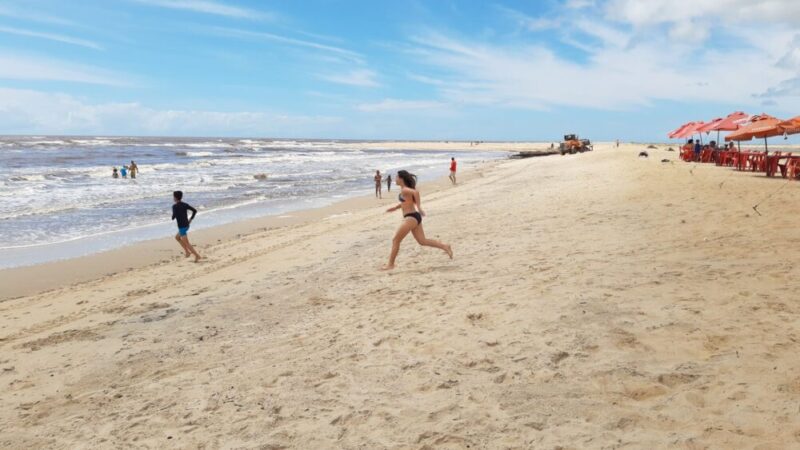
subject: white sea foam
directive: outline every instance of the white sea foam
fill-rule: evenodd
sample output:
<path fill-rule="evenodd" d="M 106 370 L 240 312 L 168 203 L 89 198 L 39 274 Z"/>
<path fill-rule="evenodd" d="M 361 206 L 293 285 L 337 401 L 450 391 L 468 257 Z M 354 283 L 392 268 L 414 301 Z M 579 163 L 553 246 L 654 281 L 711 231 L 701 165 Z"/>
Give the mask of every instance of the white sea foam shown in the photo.
<path fill-rule="evenodd" d="M 451 155 L 433 152 L 363 151 L 347 143 L 328 141 L 245 139 L 220 140 L 113 137 L 89 137 L 0 137 L 3 150 L 0 154 L 0 248 L 24 248 L 85 238 L 102 239 L 122 230 L 132 230 L 169 222 L 172 190 L 184 190 L 187 203 L 204 206 L 199 223 L 223 223 L 241 216 L 241 210 L 263 215 L 273 210 L 282 212 L 328 201 L 357 192 L 370 192 L 375 168 L 386 172 L 408 167 L 423 177 L 441 174 Z M 136 180 L 111 177 L 113 167 L 129 164 L 133 158 L 141 170 Z M 470 153 L 460 158 L 463 164 L 488 157 Z M 268 173 L 267 180 L 258 180 L 253 175 Z"/>

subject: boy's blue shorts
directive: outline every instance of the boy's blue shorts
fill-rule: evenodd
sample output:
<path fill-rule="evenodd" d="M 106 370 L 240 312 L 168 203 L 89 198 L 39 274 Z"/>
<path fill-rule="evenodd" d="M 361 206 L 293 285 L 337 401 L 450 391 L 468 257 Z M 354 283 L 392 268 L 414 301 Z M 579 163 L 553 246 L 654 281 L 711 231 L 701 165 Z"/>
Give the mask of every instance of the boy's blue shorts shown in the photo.
<path fill-rule="evenodd" d="M 178 230 L 180 236 L 186 236 L 189 230 L 189 229 L 188 225 L 187 227 L 179 227 Z"/>

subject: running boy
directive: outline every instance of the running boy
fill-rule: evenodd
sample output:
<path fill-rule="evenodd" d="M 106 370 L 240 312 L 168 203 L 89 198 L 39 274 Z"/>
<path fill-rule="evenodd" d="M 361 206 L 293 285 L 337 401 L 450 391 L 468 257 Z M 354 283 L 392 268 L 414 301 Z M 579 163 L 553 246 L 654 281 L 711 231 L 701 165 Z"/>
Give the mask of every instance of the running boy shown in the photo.
<path fill-rule="evenodd" d="M 188 232 L 190 225 L 196 214 L 197 210 L 186 203 L 182 202 L 183 195 L 182 191 L 173 191 L 174 203 L 172 210 L 172 220 L 177 220 L 178 232 L 175 236 L 176 241 L 180 244 L 187 258 L 191 255 L 195 255 L 195 262 L 199 261 L 201 257 L 190 243 L 188 239 Z M 187 218 L 187 211 L 192 211 L 191 218 Z"/>
<path fill-rule="evenodd" d="M 452 182 L 452 184 L 456 185 L 456 171 L 457 165 L 456 161 L 454 157 L 451 157 L 450 172 L 450 173 L 449 177 Z"/>

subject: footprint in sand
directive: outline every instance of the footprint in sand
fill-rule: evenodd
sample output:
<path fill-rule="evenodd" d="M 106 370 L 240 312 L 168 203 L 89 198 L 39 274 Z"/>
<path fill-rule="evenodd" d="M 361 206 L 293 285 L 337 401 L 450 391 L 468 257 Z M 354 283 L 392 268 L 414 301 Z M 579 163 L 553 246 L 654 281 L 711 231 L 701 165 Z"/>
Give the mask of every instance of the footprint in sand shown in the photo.
<path fill-rule="evenodd" d="M 73 329 L 55 333 L 43 338 L 21 344 L 16 348 L 26 348 L 35 351 L 45 347 L 46 347 L 72 341 L 89 340 L 97 340 L 101 338 L 94 332 L 86 329 L 79 330 Z"/>
<path fill-rule="evenodd" d="M 641 401 L 667 394 L 667 389 L 659 385 L 644 385 L 642 386 L 637 386 L 625 389 L 625 390 L 622 394 L 627 397 L 636 401 Z"/>
<path fill-rule="evenodd" d="M 662 384 L 671 388 L 680 385 L 690 383 L 700 377 L 694 374 L 680 373 L 669 373 L 657 376 L 657 381 Z"/>

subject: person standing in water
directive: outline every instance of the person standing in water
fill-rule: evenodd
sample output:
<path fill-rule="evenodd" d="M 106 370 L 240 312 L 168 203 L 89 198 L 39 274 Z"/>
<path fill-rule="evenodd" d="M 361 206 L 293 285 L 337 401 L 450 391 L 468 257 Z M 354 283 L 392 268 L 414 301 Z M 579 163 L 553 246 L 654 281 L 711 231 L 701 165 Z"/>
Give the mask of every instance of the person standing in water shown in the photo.
<path fill-rule="evenodd" d="M 112 178 L 116 178 L 115 179 L 119 178 L 119 174 L 117 168 L 115 167 L 113 167 L 112 176 Z"/>
<path fill-rule="evenodd" d="M 425 214 L 421 206 L 421 197 L 419 192 L 416 188 L 416 176 L 402 169 L 397 174 L 395 181 L 401 190 L 398 197 L 399 203 L 385 212 L 391 212 L 401 209 L 403 213 L 403 220 L 392 241 L 392 247 L 388 263 L 380 270 L 390 270 L 394 268 L 400 245 L 410 231 L 420 246 L 428 246 L 438 248 L 446 252 L 452 260 L 453 254 L 451 246 L 438 241 L 426 238 L 422 224 L 422 218 Z"/>
<path fill-rule="evenodd" d="M 195 262 L 199 261 L 201 257 L 188 240 L 188 233 L 191 223 L 195 217 L 197 210 L 186 203 L 182 202 L 183 195 L 182 191 L 174 191 L 173 194 L 174 203 L 172 207 L 172 220 L 177 220 L 178 232 L 175 236 L 176 241 L 180 244 L 185 253 L 185 257 L 195 255 Z M 192 212 L 191 218 L 188 217 L 188 210 Z"/>
<path fill-rule="evenodd" d="M 138 167 L 134 161 L 132 159 L 129 168 L 130 174 L 132 179 L 135 179 L 137 174 L 138 174 Z"/>
<path fill-rule="evenodd" d="M 391 188 L 392 178 L 391 179 L 391 174 L 388 174 L 386 180 L 387 188 L 387 192 L 390 192 Z"/>
<path fill-rule="evenodd" d="M 452 184 L 456 185 L 456 169 L 457 165 L 456 161 L 452 156 L 451 158 L 450 169 L 450 173 L 449 177 L 452 182 Z"/>
<path fill-rule="evenodd" d="M 375 189 L 375 196 L 381 199 L 382 199 L 382 177 L 379 170 L 377 170 L 375 176 L 374 175 Z"/>
<path fill-rule="evenodd" d="M 122 178 L 127 178 L 127 166 L 123 165 L 120 170 L 120 171 Z"/>

